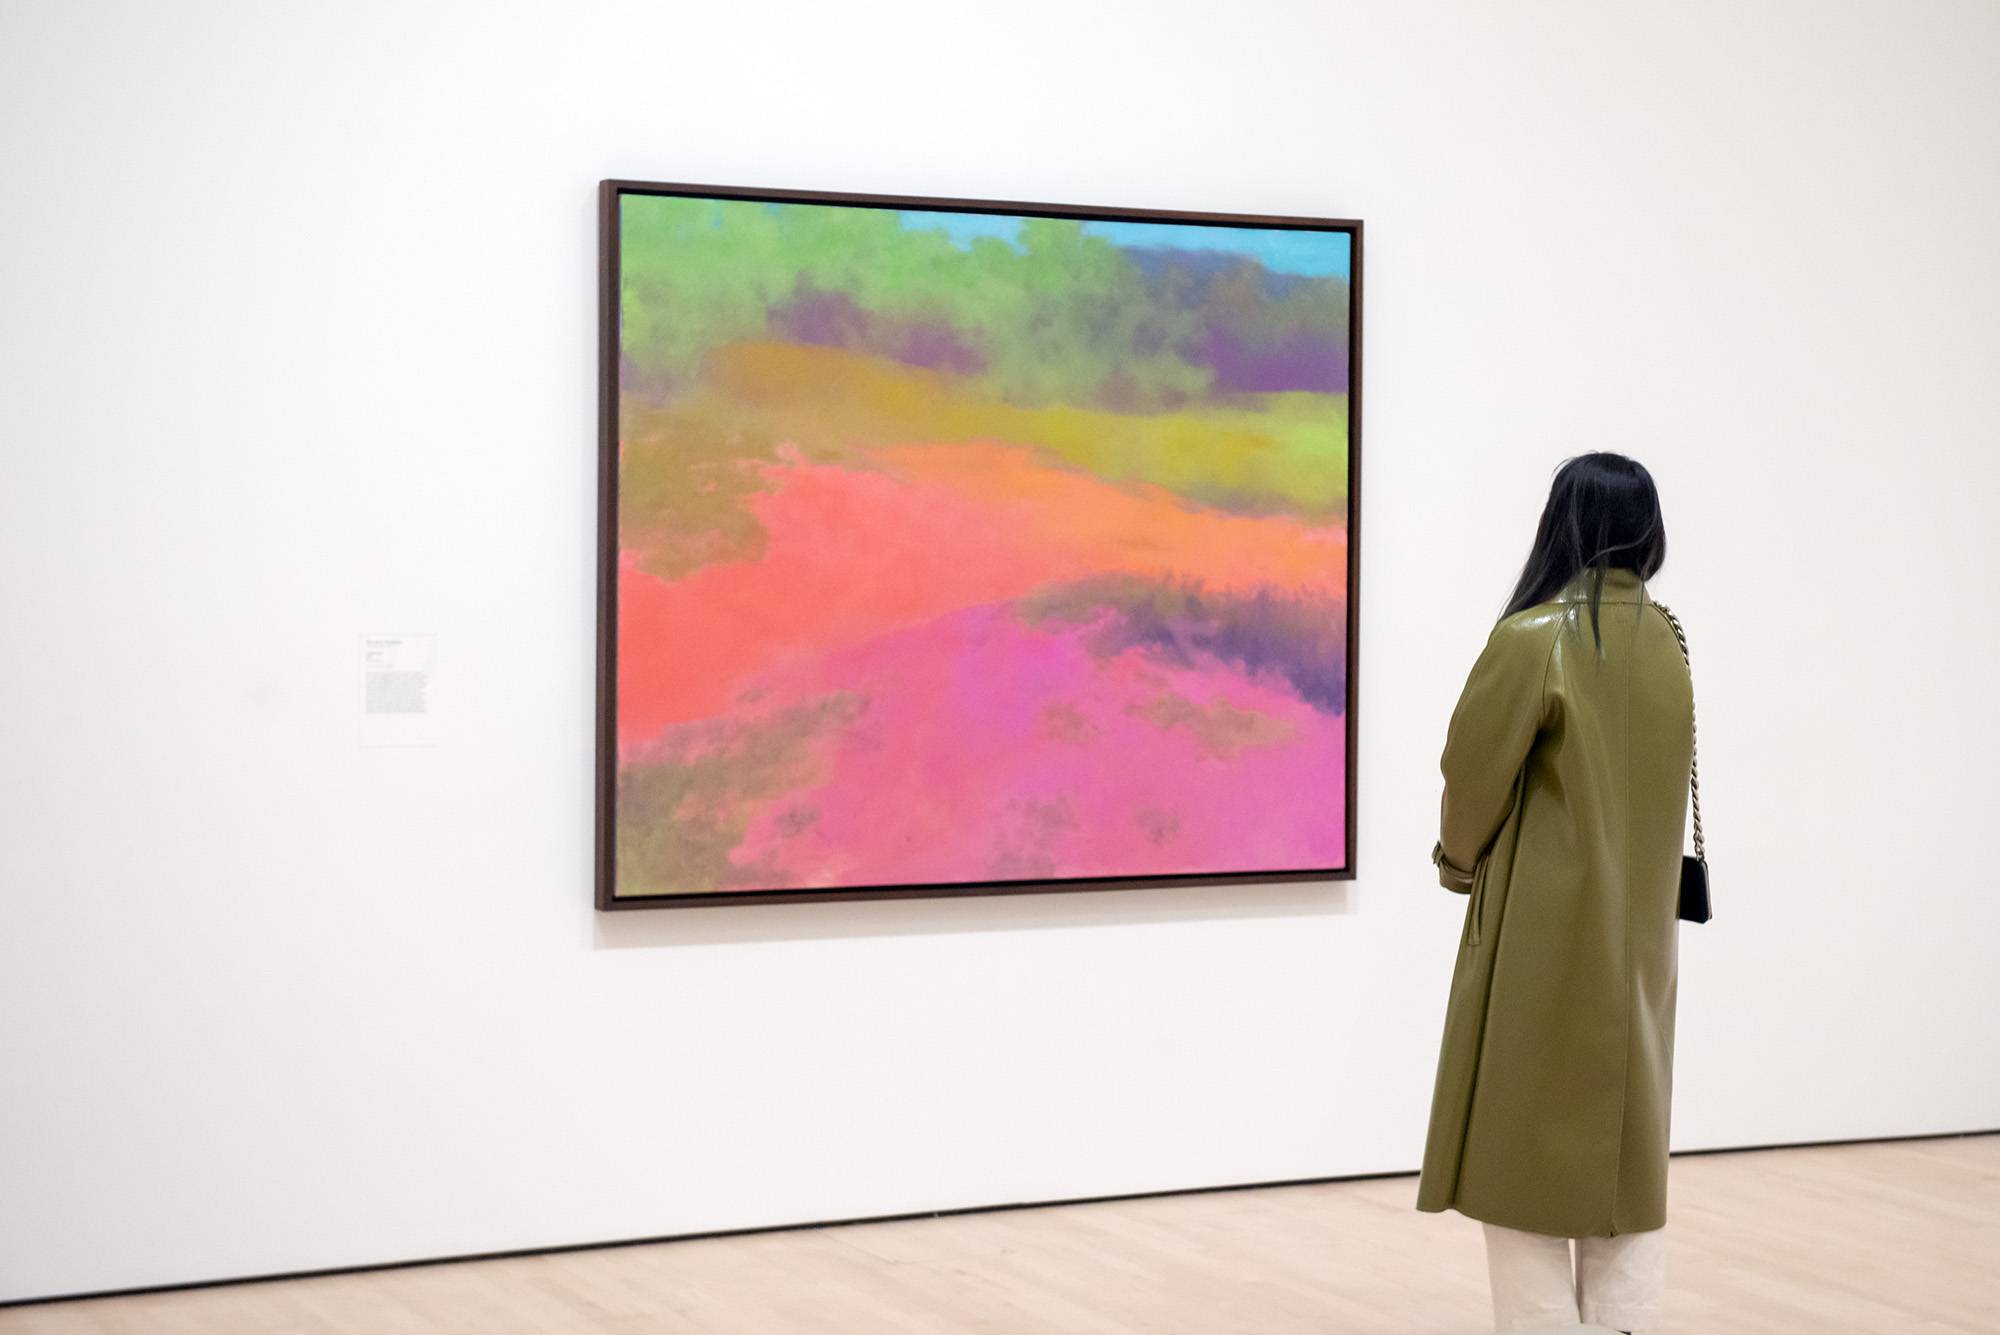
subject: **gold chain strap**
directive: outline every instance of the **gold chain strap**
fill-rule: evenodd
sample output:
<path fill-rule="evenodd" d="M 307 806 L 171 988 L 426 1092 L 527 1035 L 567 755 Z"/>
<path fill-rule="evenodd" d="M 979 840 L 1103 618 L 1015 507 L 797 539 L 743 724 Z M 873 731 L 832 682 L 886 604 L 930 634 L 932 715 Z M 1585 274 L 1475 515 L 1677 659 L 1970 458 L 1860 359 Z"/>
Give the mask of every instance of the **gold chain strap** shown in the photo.
<path fill-rule="evenodd" d="M 1693 705 L 1691 696 L 1691 762 L 1690 785 L 1693 813 L 1693 836 L 1696 856 L 1705 860 L 1705 850 L 1699 796 L 1698 773 L 1698 754 L 1694 752 Z M 1678 620 L 1667 606 L 1656 601 L 1654 605 L 1663 613 L 1673 629 L 1685 662 L 1688 662 L 1688 650 L 1685 635 Z M 1691 677 L 1691 663 L 1689 663 L 1690 681 Z"/>

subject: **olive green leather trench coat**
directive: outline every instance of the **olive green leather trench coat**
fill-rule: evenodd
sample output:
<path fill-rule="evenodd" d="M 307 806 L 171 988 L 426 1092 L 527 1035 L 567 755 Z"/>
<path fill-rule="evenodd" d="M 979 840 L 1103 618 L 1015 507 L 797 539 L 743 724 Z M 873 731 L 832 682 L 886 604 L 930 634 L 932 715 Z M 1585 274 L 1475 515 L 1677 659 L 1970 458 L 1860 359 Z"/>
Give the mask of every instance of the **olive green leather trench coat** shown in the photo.
<path fill-rule="evenodd" d="M 1500 619 L 1474 665 L 1447 728 L 1440 836 L 1431 854 L 1442 886 L 1469 897 L 1449 998 L 1416 1207 L 1564 1237 L 1608 1236 L 1664 1226 L 1677 980 L 1678 894 L 1693 741 L 1691 680 L 1674 631 L 1633 570 L 1611 567 L 1600 592 L 1601 657 L 1593 640 L 1587 570 L 1550 601 Z"/>

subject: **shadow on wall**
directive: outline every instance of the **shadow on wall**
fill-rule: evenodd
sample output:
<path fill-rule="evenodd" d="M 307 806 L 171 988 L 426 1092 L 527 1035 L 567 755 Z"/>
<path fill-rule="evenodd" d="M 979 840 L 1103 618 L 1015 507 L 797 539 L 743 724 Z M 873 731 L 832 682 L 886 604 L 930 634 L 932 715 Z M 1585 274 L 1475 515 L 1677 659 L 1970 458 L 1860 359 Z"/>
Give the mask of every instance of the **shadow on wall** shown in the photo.
<path fill-rule="evenodd" d="M 619 949 L 792 940 L 1005 931 L 1349 913 L 1352 882 L 1259 882 L 1249 880 L 1220 884 L 931 896 L 852 901 L 758 904 L 740 902 L 667 909 L 600 912 L 581 899 L 578 908 L 590 915 L 589 932 L 593 949 Z"/>

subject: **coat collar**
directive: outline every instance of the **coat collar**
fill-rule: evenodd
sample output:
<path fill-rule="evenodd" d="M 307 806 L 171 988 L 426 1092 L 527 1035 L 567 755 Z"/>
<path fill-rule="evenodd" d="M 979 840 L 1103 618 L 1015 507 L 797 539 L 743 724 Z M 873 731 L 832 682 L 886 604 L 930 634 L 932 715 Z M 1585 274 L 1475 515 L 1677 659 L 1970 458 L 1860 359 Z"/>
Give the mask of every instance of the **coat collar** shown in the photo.
<path fill-rule="evenodd" d="M 1606 568 L 1600 600 L 1606 603 L 1644 603 L 1650 601 L 1644 582 L 1634 570 L 1619 565 Z M 1558 592 L 1556 600 L 1563 602 L 1588 602 L 1593 575 L 1587 566 Z"/>

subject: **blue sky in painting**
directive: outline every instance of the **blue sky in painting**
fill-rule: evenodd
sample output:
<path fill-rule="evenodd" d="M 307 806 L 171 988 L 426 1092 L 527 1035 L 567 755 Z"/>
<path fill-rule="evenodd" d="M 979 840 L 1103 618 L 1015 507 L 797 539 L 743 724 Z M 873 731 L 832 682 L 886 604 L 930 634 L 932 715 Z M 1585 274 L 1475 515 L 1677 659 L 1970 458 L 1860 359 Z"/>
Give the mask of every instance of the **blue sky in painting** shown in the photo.
<path fill-rule="evenodd" d="M 1157 247 L 1234 253 L 1258 260 L 1270 271 L 1299 275 L 1351 277 L 1351 238 L 1348 233 L 1283 229 L 1225 227 L 1169 223 L 1088 220 L 1083 231 L 1126 247 Z M 967 247 L 977 237 L 991 237 L 1015 243 L 1021 220 L 1018 216 L 905 210 L 897 215 L 907 229 L 943 229 L 959 247 Z"/>

